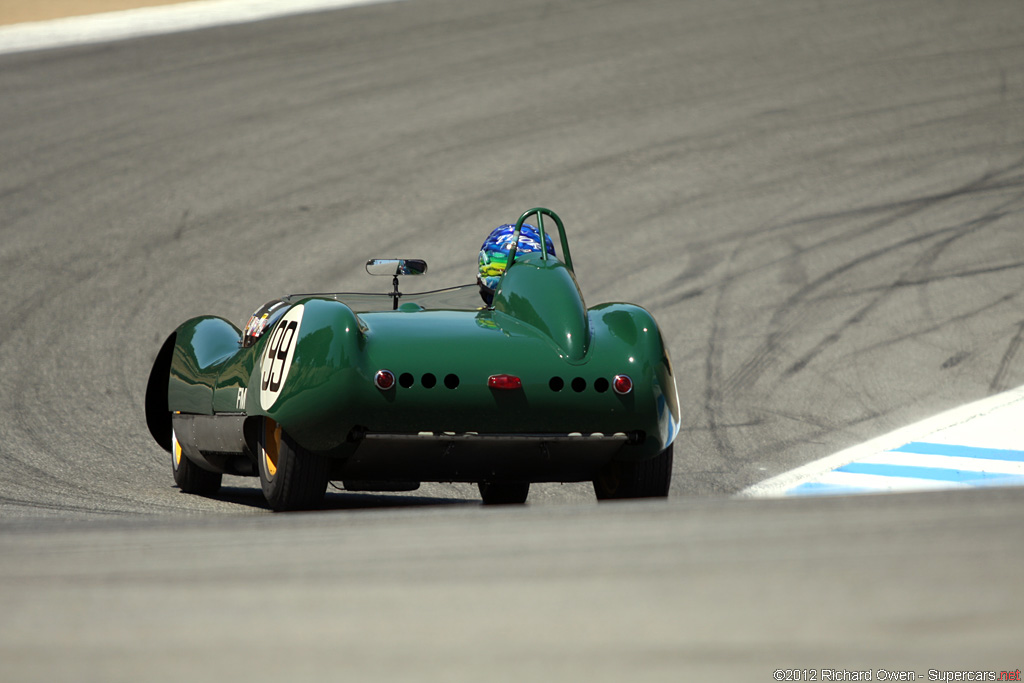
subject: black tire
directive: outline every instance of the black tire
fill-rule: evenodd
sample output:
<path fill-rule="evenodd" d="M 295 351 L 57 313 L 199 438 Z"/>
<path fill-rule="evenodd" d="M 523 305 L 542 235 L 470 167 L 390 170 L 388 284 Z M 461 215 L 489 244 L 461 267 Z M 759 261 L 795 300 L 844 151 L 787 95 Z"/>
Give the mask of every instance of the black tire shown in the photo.
<path fill-rule="evenodd" d="M 484 505 L 519 505 L 524 504 L 528 497 L 530 486 L 530 482 L 479 482 L 478 486 Z"/>
<path fill-rule="evenodd" d="M 167 451 L 172 453 L 172 414 L 169 409 L 168 402 L 168 386 L 170 370 L 174 353 L 176 334 L 171 334 L 164 343 L 155 359 L 148 379 L 145 400 L 145 410 L 147 425 L 151 434 L 160 447 Z"/>
<path fill-rule="evenodd" d="M 274 511 L 283 511 L 316 509 L 322 505 L 328 482 L 328 461 L 325 456 L 307 451 L 292 440 L 277 423 L 268 418 L 264 418 L 259 434 L 258 461 L 261 485 L 267 503 Z"/>
<path fill-rule="evenodd" d="M 593 483 L 596 495 L 599 500 L 607 500 L 641 498 L 667 497 L 671 482 L 673 459 L 673 444 L 652 459 L 636 462 L 611 462 Z"/>
<path fill-rule="evenodd" d="M 219 491 L 222 483 L 222 474 L 203 469 L 187 458 L 183 453 L 176 436 L 172 429 L 171 442 L 172 469 L 175 482 L 182 491 L 186 493 L 202 495 L 214 495 Z"/>

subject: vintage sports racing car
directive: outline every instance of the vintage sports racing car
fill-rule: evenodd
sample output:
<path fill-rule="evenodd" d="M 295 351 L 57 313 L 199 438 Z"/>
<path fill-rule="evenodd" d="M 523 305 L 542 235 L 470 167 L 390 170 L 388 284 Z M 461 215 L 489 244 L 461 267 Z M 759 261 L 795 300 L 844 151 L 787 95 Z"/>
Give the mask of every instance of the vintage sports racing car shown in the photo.
<path fill-rule="evenodd" d="M 329 481 L 340 481 L 349 491 L 410 491 L 423 482 L 477 482 L 484 503 L 523 503 L 533 482 L 592 481 L 598 499 L 667 496 L 671 479 L 674 441 L 679 428 L 679 408 L 671 361 L 655 319 L 643 307 L 608 302 L 588 309 L 578 287 L 562 220 L 548 209 L 536 208 L 491 234 L 482 251 L 478 283 L 416 294 L 399 291 L 399 278 L 425 273 L 426 262 L 410 259 L 377 259 L 367 262 L 367 272 L 392 276 L 393 291 L 376 294 L 296 294 L 270 302 L 256 312 L 243 331 L 222 317 L 200 316 L 181 324 L 163 344 L 152 367 L 146 394 L 146 422 L 157 443 L 171 453 L 174 479 L 183 492 L 209 495 L 218 492 L 223 474 L 259 476 L 267 503 L 275 510 L 308 509 L 321 505 Z M 553 220 L 560 234 L 560 257 L 544 229 L 545 216 Z M 536 227 L 524 221 L 534 215 Z"/>

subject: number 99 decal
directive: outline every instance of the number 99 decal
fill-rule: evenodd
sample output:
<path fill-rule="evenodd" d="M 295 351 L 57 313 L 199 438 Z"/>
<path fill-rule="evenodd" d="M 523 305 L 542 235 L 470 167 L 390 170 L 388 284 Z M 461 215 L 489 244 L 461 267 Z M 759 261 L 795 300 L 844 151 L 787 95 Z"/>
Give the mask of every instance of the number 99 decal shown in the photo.
<path fill-rule="evenodd" d="M 285 383 L 297 344 L 304 308 L 300 305 L 289 310 L 277 324 L 266 345 L 261 357 L 260 366 L 261 370 L 260 399 L 263 410 L 269 410 L 277 400 Z"/>

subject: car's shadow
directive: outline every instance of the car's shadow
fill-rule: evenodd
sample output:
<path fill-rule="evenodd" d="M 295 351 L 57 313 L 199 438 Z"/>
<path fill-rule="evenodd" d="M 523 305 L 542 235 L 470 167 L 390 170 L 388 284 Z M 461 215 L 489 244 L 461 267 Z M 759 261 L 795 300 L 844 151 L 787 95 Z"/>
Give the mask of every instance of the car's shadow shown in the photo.
<path fill-rule="evenodd" d="M 399 493 L 375 493 L 351 492 L 330 487 L 325 495 L 323 503 L 316 511 L 347 510 L 363 510 L 450 506 L 479 506 L 483 502 L 478 498 L 456 498 Z M 213 499 L 229 503 L 266 510 L 270 510 L 259 487 L 223 486 Z"/>

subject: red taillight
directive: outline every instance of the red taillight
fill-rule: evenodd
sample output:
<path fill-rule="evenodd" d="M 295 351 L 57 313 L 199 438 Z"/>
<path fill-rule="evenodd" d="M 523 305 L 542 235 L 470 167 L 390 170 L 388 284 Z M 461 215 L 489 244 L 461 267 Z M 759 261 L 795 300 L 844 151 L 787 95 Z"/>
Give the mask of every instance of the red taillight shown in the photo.
<path fill-rule="evenodd" d="M 389 390 L 395 386 L 395 377 L 390 371 L 382 369 L 377 371 L 374 378 L 374 383 L 377 388 L 383 391 Z"/>
<path fill-rule="evenodd" d="M 494 389 L 500 389 L 504 390 L 519 389 L 522 387 L 522 383 L 519 377 L 503 374 L 501 375 L 493 375 L 488 378 L 488 387 Z"/>
<path fill-rule="evenodd" d="M 614 390 L 617 394 L 624 395 L 629 393 L 632 391 L 633 385 L 631 378 L 625 375 L 616 375 L 613 380 L 612 385 Z"/>

